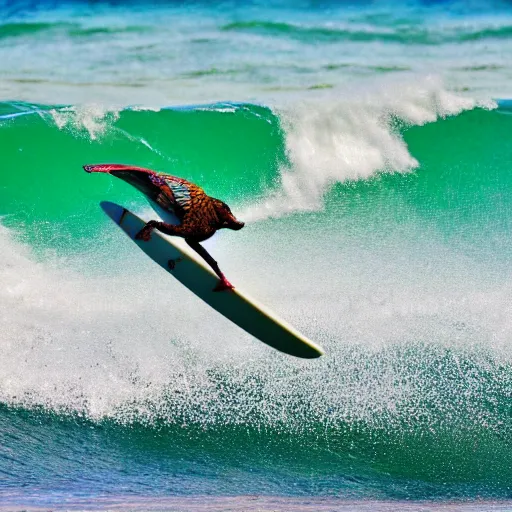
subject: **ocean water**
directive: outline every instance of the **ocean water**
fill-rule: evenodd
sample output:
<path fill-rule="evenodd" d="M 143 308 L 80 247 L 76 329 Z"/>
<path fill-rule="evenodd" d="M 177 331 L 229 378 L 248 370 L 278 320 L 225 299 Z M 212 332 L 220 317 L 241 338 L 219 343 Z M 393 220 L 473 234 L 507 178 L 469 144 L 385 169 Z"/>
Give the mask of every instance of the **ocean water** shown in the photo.
<path fill-rule="evenodd" d="M 512 100 L 512 10 L 509 2 L 328 2 L 154 2 L 4 2 L 0 9 L 0 510 L 245 510 L 512 510 Z M 270 349 L 216 314 L 135 248 L 98 208 L 101 200 L 117 201 L 149 219 L 155 216 L 139 192 L 110 176 L 85 174 L 83 163 L 128 163 L 182 176 L 229 203 L 246 227 L 239 232 L 223 231 L 205 244 L 233 283 L 253 295 L 327 350 L 319 360 L 300 360 Z"/>

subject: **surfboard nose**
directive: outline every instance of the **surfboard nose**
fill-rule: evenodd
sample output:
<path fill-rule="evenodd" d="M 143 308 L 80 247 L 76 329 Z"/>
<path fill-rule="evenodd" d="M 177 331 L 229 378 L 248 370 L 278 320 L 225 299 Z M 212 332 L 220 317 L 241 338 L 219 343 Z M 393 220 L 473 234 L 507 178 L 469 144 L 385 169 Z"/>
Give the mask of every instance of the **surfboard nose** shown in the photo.
<path fill-rule="evenodd" d="M 114 203 L 107 201 L 101 201 L 100 205 L 104 212 L 115 222 L 119 224 L 120 221 L 125 209 Z"/>

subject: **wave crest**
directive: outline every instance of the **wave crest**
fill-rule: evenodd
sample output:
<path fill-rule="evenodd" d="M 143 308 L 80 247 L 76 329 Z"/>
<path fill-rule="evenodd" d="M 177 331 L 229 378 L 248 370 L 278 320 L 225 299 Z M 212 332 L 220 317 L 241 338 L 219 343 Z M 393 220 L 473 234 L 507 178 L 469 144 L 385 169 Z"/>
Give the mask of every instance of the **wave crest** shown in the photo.
<path fill-rule="evenodd" d="M 421 125 L 477 107 L 495 108 L 495 102 L 481 102 L 446 91 L 435 79 L 427 77 L 422 83 L 413 82 L 406 84 L 389 81 L 387 86 L 356 97 L 352 94 L 342 97 L 334 96 L 314 102 L 305 102 L 279 111 L 286 138 L 286 146 L 289 164 L 281 166 L 280 186 L 259 202 L 246 208 L 243 216 L 250 220 L 260 220 L 299 211 L 318 210 L 322 208 L 324 195 L 334 183 L 373 178 L 380 172 L 395 173 L 406 173 L 418 167 L 418 161 L 410 154 L 398 128 L 404 125 Z"/>

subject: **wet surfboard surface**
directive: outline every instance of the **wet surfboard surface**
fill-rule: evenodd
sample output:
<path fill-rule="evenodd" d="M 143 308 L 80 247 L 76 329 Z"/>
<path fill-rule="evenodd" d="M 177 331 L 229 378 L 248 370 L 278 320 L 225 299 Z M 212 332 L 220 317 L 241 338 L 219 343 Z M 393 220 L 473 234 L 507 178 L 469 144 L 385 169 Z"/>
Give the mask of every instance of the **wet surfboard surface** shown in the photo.
<path fill-rule="evenodd" d="M 111 202 L 102 202 L 100 204 L 105 213 L 128 235 L 141 250 L 201 299 L 214 309 L 260 341 L 284 353 L 303 358 L 317 358 L 324 354 L 322 349 L 268 309 L 237 288 L 218 292 L 213 291 L 219 280 L 213 271 L 194 251 L 175 242 L 172 238 L 154 230 L 149 241 L 135 240 L 135 235 L 145 226 L 145 221 L 121 206 Z"/>

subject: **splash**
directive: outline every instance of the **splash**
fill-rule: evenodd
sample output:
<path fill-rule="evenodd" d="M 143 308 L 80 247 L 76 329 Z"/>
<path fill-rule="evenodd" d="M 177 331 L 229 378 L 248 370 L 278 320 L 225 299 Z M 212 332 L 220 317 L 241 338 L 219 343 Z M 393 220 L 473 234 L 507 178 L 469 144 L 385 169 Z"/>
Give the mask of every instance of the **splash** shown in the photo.
<path fill-rule="evenodd" d="M 119 110 L 109 109 L 93 104 L 76 107 L 65 107 L 50 110 L 49 112 L 58 128 L 71 130 L 75 134 L 80 134 L 87 135 L 89 139 L 94 141 L 103 136 L 109 131 L 112 130 L 115 123 L 119 118 Z"/>
<path fill-rule="evenodd" d="M 480 102 L 448 92 L 435 79 L 427 77 L 422 83 L 390 82 L 364 94 L 331 97 L 314 102 L 303 102 L 281 110 L 279 114 L 285 132 L 288 163 L 282 166 L 278 188 L 254 205 L 249 206 L 244 212 L 243 217 L 249 220 L 260 220 L 271 217 L 278 217 L 295 212 L 322 210 L 324 196 L 334 184 L 369 179 L 381 173 L 408 173 L 418 168 L 419 163 L 410 153 L 399 131 L 398 126 L 423 125 L 479 106 L 486 109 L 497 108 L 493 101 Z"/>

